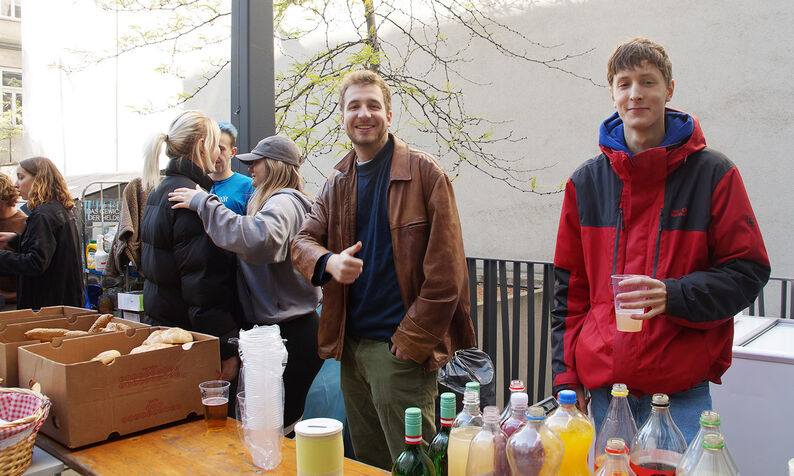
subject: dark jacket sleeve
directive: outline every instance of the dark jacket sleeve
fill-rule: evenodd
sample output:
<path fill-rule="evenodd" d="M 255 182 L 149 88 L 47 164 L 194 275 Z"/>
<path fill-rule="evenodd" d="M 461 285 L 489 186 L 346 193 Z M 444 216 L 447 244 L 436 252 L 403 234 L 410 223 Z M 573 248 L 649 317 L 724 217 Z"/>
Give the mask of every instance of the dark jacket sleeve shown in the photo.
<path fill-rule="evenodd" d="M 770 275 L 770 265 L 761 234 L 738 170 L 734 167 L 728 171 L 715 188 L 712 198 L 712 213 L 708 231 L 708 243 L 712 267 L 685 275 L 678 279 L 662 279 L 667 286 L 668 300 L 667 314 L 683 326 L 704 329 L 715 327 L 750 305 L 762 290 Z"/>
<path fill-rule="evenodd" d="M 236 347 L 228 342 L 229 338 L 236 337 L 239 332 L 239 326 L 234 315 L 236 294 L 234 286 L 235 278 L 234 260 L 226 253 L 214 246 L 204 231 L 199 216 L 189 210 L 174 210 L 174 254 L 181 281 L 182 295 L 188 307 L 188 315 L 193 331 L 219 336 L 222 359 L 236 355 Z"/>
<path fill-rule="evenodd" d="M 0 251 L 0 275 L 20 275 L 35 276 L 43 274 L 49 267 L 57 247 L 56 235 L 59 228 L 63 226 L 54 215 L 35 211 L 28 217 L 27 224 L 19 243 L 19 252 L 5 251 Z"/>

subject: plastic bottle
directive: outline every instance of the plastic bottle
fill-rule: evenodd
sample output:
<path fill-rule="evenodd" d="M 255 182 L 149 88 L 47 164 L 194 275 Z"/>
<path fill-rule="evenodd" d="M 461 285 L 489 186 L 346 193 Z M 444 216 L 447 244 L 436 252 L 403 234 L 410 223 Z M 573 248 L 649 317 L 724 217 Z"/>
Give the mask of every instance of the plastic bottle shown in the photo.
<path fill-rule="evenodd" d="M 496 476 L 510 476 L 510 471 L 505 452 L 507 438 L 499 427 L 500 412 L 496 406 L 487 406 L 483 412 L 483 426 L 471 441 L 467 462 L 466 475 L 471 476 L 491 475 Z"/>
<path fill-rule="evenodd" d="M 739 475 L 738 470 L 734 469 L 726 457 L 724 441 L 722 435 L 718 433 L 709 433 L 704 436 L 702 443 L 703 452 L 689 474 L 692 476 L 735 476 Z"/>
<path fill-rule="evenodd" d="M 512 407 L 512 395 L 516 393 L 526 393 L 526 387 L 523 381 L 519 380 L 512 380 L 509 386 L 510 398 L 506 401 L 508 402 L 501 415 L 499 421 L 500 427 L 512 414 L 511 405 Z"/>
<path fill-rule="evenodd" d="M 595 455 L 594 468 L 597 472 L 606 456 L 606 448 L 608 440 L 612 438 L 621 438 L 624 442 L 624 446 L 632 442 L 637 432 L 636 424 L 628 402 L 628 390 L 626 385 L 621 383 L 617 383 L 612 386 L 611 394 L 612 398 L 604 420 L 598 432 L 595 445 Z"/>
<path fill-rule="evenodd" d="M 545 425 L 545 410 L 539 406 L 531 406 L 527 413 L 527 423 L 517 431 L 508 439 L 506 452 L 512 476 L 553 476 L 558 474 L 563 456 L 563 441 Z"/>
<path fill-rule="evenodd" d="M 700 423 L 700 428 L 698 432 L 687 448 L 680 461 L 677 470 L 676 475 L 688 475 L 703 452 L 703 448 L 702 443 L 705 435 L 711 433 L 720 434 L 720 428 L 721 420 L 718 413 L 710 410 L 704 410 L 701 414 L 699 421 Z M 738 467 L 726 447 L 723 451 L 729 463 L 738 474 Z"/>
<path fill-rule="evenodd" d="M 405 450 L 398 456 L 393 465 L 392 470 L 392 476 L 436 476 L 434 465 L 422 448 L 422 426 L 421 409 L 414 407 L 410 407 L 405 410 Z"/>
<path fill-rule="evenodd" d="M 449 443 L 450 431 L 455 418 L 456 398 L 455 394 L 451 392 L 446 392 L 441 394 L 440 399 L 440 430 L 429 445 L 428 454 L 435 466 L 437 476 L 447 476 L 448 472 L 448 468 L 447 451 Z"/>
<path fill-rule="evenodd" d="M 589 467 L 587 458 L 594 435 L 594 427 L 589 418 L 576 408 L 576 392 L 572 390 L 564 390 L 558 393 L 558 401 L 560 405 L 549 417 L 546 424 L 553 431 L 563 440 L 564 450 L 563 458 L 559 473 L 568 476 L 592 476 L 592 472 Z"/>
<path fill-rule="evenodd" d="M 463 410 L 456 416 L 451 429 L 447 454 L 448 462 L 448 476 L 465 476 L 466 471 L 469 448 L 472 439 L 483 425 L 483 421 L 479 406 L 479 382 L 468 382 L 464 391 Z"/>
<path fill-rule="evenodd" d="M 104 235 L 98 235 L 97 240 L 97 249 L 94 257 L 95 263 L 95 269 L 98 271 L 103 272 L 106 266 L 108 258 L 108 254 L 104 248 Z"/>
<path fill-rule="evenodd" d="M 626 454 L 627 447 L 624 441 L 620 438 L 610 438 L 605 447 L 605 458 L 601 467 L 596 471 L 596 476 L 637 476 L 632 470 Z"/>
<path fill-rule="evenodd" d="M 97 250 L 97 245 L 95 240 L 91 240 L 91 242 L 86 247 L 86 269 L 95 269 L 95 254 Z"/>
<path fill-rule="evenodd" d="M 665 394 L 654 394 L 652 398 L 652 409 L 648 419 L 637 432 L 631 447 L 630 459 L 632 470 L 639 476 L 653 475 L 668 476 L 674 475 L 687 446 L 684 437 L 673 421 L 669 411 L 669 397 Z"/>
<path fill-rule="evenodd" d="M 511 399 L 509 408 L 511 409 L 511 414 L 509 418 L 502 422 L 500 427 L 506 436 L 510 436 L 527 422 L 526 414 L 528 403 L 528 394 L 521 392 L 516 392 L 511 394 Z"/>

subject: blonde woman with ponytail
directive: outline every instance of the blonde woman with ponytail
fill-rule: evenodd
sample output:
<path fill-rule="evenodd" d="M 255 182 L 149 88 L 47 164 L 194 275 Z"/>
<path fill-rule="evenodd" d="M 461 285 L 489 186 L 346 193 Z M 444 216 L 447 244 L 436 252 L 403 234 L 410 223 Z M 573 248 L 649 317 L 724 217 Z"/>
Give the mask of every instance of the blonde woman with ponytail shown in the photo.
<path fill-rule="evenodd" d="M 15 185 L 23 199 L 27 200 L 28 217 L 26 226 L 21 235 L 9 232 L 0 233 L 0 243 L 7 243 L 10 248 L 17 251 L 0 250 L 0 275 L 9 276 L 17 275 L 17 309 L 38 309 L 45 306 L 66 305 L 80 307 L 84 306 L 84 292 L 82 271 L 82 255 L 78 230 L 72 210 L 75 205 L 64 179 L 52 161 L 43 157 L 33 157 L 21 161 L 17 170 L 17 180 Z"/>
<path fill-rule="evenodd" d="M 225 207 L 216 196 L 194 188 L 179 188 L 169 195 L 175 209 L 193 210 L 197 212 L 207 233 L 217 246 L 236 253 L 238 262 L 238 291 L 243 309 L 243 329 L 256 325 L 279 324 L 289 355 L 284 375 L 285 393 L 284 425 L 288 428 L 300 419 L 309 389 L 323 362 L 318 356 L 317 339 L 319 317 L 315 311 L 322 293 L 293 268 L 290 256 L 290 242 L 300 229 L 314 201 L 303 190 L 303 182 L 299 171 L 301 156 L 296 144 L 285 136 L 271 136 L 259 142 L 251 153 L 238 155 L 238 159 L 249 166 L 255 191 L 247 206 L 247 215 L 241 216 Z"/>
<path fill-rule="evenodd" d="M 165 169 L 165 175 L 149 194 L 141 223 L 140 237 L 142 241 L 141 270 L 146 279 L 144 286 L 144 305 L 147 323 L 182 328 L 219 337 L 222 363 L 220 377 L 230 381 L 237 375 L 239 363 L 235 346 L 227 340 L 238 335 L 239 327 L 236 315 L 235 268 L 235 255 L 219 249 L 205 233 L 200 219 L 190 211 L 173 209 L 168 199 L 169 193 L 180 187 L 211 189 L 212 183 L 206 172 L 214 170 L 214 162 L 221 153 L 218 146 L 220 134 L 218 126 L 212 119 L 197 111 L 185 111 L 175 118 L 167 133 L 154 136 L 147 145 L 145 162 L 151 170 L 144 170 L 144 181 L 155 181 L 161 150 L 170 159 Z"/>

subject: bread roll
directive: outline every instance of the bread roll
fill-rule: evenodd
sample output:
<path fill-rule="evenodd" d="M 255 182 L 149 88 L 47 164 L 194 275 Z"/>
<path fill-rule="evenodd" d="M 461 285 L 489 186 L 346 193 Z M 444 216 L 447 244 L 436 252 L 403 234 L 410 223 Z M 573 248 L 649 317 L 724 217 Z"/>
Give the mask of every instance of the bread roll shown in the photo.
<path fill-rule="evenodd" d="M 102 332 L 102 328 L 104 328 L 107 324 L 111 322 L 114 317 L 112 314 L 103 314 L 97 318 L 93 324 L 90 328 L 88 332 L 93 333 L 98 333 Z"/>
<path fill-rule="evenodd" d="M 120 351 L 112 349 L 114 350 L 109 350 L 102 352 L 90 360 L 93 361 L 99 361 L 106 365 L 110 364 L 113 360 L 121 355 Z"/>
<path fill-rule="evenodd" d="M 131 328 L 128 324 L 114 322 L 110 322 L 106 324 L 102 330 L 102 332 L 106 332 L 125 331 L 129 330 Z"/>
<path fill-rule="evenodd" d="M 24 335 L 27 339 L 34 340 L 39 340 L 43 342 L 50 342 L 56 337 L 60 337 L 65 335 L 70 330 L 59 328 L 35 328 L 25 332 Z"/>
<path fill-rule="evenodd" d="M 78 330 L 71 330 L 62 335 L 65 337 L 77 337 L 81 336 L 90 335 L 90 333 L 86 331 Z"/>
<path fill-rule="evenodd" d="M 140 346 L 134 348 L 130 351 L 130 355 L 145 352 L 166 348 L 173 346 L 171 344 L 161 343 L 154 343 L 152 344 L 144 344 Z"/>
<path fill-rule="evenodd" d="M 192 342 L 193 338 L 191 333 L 181 328 L 176 327 L 163 330 L 156 330 L 151 333 L 148 338 L 144 341 L 143 345 L 156 343 L 177 344 L 182 344 Z"/>

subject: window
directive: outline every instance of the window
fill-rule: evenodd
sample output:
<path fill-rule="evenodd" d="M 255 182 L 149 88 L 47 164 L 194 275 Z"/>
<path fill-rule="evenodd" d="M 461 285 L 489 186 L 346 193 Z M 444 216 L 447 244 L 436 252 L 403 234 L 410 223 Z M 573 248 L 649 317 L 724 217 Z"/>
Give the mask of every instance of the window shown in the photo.
<path fill-rule="evenodd" d="M 0 0 L 0 16 L 21 19 L 21 0 Z"/>
<path fill-rule="evenodd" d="M 17 125 L 22 123 L 22 75 L 21 71 L 7 70 L 2 70 L 2 79 L 0 85 L 0 91 L 2 94 L 2 111 L 12 114 L 13 120 L 13 124 Z"/>

